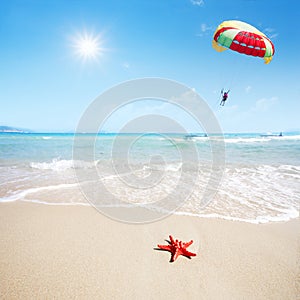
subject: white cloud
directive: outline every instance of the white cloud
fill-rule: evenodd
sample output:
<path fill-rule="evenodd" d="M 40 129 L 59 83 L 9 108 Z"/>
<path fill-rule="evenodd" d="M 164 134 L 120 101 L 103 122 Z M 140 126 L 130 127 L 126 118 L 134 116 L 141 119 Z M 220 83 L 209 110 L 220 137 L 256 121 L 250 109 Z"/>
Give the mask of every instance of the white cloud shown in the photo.
<path fill-rule="evenodd" d="M 268 36 L 270 39 L 273 39 L 277 37 L 278 35 L 279 34 L 275 33 Z"/>
<path fill-rule="evenodd" d="M 204 0 L 190 0 L 190 1 L 193 5 L 200 6 L 204 6 Z"/>
<path fill-rule="evenodd" d="M 123 68 L 128 69 L 130 68 L 130 64 L 128 62 L 124 62 L 122 65 Z"/>
<path fill-rule="evenodd" d="M 270 33 L 274 32 L 276 30 L 273 28 L 267 27 L 269 28 L 265 28 L 264 31 Z"/>
<path fill-rule="evenodd" d="M 278 35 L 278 33 L 276 33 L 274 28 L 272 28 L 268 27 L 270 28 L 266 28 L 265 27 L 264 32 L 270 39 L 273 39 L 277 37 Z"/>
<path fill-rule="evenodd" d="M 214 28 L 213 27 L 208 25 L 204 23 L 203 22 L 200 26 L 201 33 L 197 34 L 197 36 L 203 36 L 203 35 L 214 31 Z"/>
<path fill-rule="evenodd" d="M 202 23 L 201 26 L 201 30 L 202 32 L 211 31 L 212 29 L 212 27 L 207 25 L 208 24 Z"/>
<path fill-rule="evenodd" d="M 275 104 L 277 103 L 278 99 L 277 97 L 272 97 L 270 98 L 262 98 L 256 101 L 255 106 L 250 110 L 253 112 L 262 112 L 266 111 L 270 108 Z"/>
<path fill-rule="evenodd" d="M 245 89 L 245 92 L 248 93 L 251 91 L 252 87 L 248 85 Z"/>

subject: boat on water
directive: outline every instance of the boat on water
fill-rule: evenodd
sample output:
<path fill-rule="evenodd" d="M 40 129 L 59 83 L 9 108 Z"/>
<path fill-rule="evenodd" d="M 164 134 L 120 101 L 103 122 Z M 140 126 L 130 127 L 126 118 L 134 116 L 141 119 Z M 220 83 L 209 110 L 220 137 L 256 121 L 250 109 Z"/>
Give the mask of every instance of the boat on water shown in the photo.
<path fill-rule="evenodd" d="M 262 134 L 259 136 L 264 137 L 282 137 L 283 135 L 281 131 L 279 134 L 272 134 L 274 133 L 266 134 Z"/>
<path fill-rule="evenodd" d="M 203 137 L 208 137 L 208 135 L 206 134 L 187 134 L 189 135 L 185 135 L 186 140 L 187 139 L 192 138 L 198 137 L 196 138 Z"/>

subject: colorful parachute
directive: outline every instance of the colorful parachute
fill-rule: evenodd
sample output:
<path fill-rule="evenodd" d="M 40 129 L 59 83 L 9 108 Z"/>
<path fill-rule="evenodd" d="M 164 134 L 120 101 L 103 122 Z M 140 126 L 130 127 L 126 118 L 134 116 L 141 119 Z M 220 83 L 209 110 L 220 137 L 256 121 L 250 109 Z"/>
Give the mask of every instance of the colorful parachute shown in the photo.
<path fill-rule="evenodd" d="M 233 20 L 229 21 L 225 21 L 218 26 L 214 34 L 212 44 L 213 47 L 216 51 L 221 52 L 228 49 L 228 48 L 234 51 L 248 55 L 262 57 L 264 58 L 266 64 L 268 64 L 272 59 L 275 52 L 274 46 L 270 39 L 264 34 L 254 27 L 246 23 L 240 21 Z"/>

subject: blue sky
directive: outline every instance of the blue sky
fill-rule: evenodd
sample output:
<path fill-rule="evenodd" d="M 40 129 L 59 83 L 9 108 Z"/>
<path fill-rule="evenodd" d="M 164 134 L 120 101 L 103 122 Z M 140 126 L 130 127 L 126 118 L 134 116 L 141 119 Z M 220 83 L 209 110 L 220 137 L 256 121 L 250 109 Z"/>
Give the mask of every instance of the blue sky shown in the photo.
<path fill-rule="evenodd" d="M 204 0 L 178 0 L 80 1 L 37 1 L 0 1 L 0 36 L 1 40 L 0 55 L 0 125 L 8 125 L 40 131 L 73 131 L 86 108 L 100 93 L 124 81 L 145 77 L 162 77 L 180 82 L 196 90 L 209 105 L 216 115 L 224 132 L 255 132 L 299 130 L 300 95 L 298 51 L 300 45 L 298 32 L 300 15 L 300 3 L 296 0 L 290 1 L 238 0 L 234 1 Z M 273 61 L 269 65 L 265 65 L 262 59 L 249 57 L 229 51 L 218 53 L 211 47 L 212 33 L 223 20 L 238 19 L 249 23 L 268 35 L 273 41 L 276 51 Z M 75 54 L 74 43 L 84 32 L 94 37 L 98 37 L 103 53 L 96 59 L 82 59 Z M 231 89 L 229 101 L 223 109 L 218 105 L 220 90 L 223 86 Z M 124 111 L 124 119 L 136 115 L 137 111 L 143 109 L 142 104 Z M 111 121 L 109 130 L 115 131 L 118 126 Z M 157 102 L 153 102 L 154 111 L 159 110 Z M 144 104 L 149 108 L 149 102 Z"/>

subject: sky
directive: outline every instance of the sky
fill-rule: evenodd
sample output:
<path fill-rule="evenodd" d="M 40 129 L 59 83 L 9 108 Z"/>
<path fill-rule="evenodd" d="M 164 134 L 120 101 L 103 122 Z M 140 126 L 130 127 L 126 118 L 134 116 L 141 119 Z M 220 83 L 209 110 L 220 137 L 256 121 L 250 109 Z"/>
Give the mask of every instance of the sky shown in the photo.
<path fill-rule="evenodd" d="M 93 100 L 107 90 L 125 81 L 140 78 L 155 77 L 173 80 L 192 88 L 207 102 L 217 118 L 223 132 L 274 132 L 300 130 L 300 75 L 297 51 L 300 47 L 299 31 L 300 3 L 296 0 L 279 1 L 249 0 L 222 1 L 216 0 L 139 0 L 117 1 L 76 0 L 72 1 L 44 0 L 0 1 L 0 124 L 44 132 L 49 131 L 64 132 L 74 131 L 82 115 Z M 265 65 L 262 59 L 239 54 L 229 50 L 218 54 L 211 46 L 212 36 L 218 25 L 225 20 L 240 20 L 251 24 L 267 35 L 275 45 L 275 54 L 271 64 Z M 146 101 L 123 108 L 107 122 L 106 131 L 117 131 L 121 124 L 143 113 L 165 113 L 166 105 L 157 101 Z M 181 118 L 188 131 L 198 131 L 187 116 L 169 107 L 167 115 Z M 219 104 L 221 88 L 230 89 L 229 99 L 223 108 Z"/>

